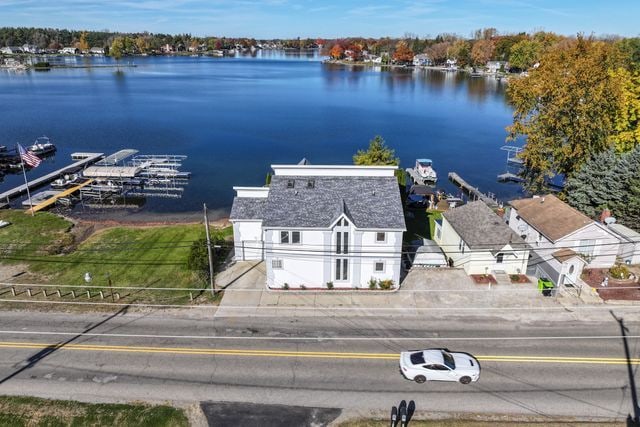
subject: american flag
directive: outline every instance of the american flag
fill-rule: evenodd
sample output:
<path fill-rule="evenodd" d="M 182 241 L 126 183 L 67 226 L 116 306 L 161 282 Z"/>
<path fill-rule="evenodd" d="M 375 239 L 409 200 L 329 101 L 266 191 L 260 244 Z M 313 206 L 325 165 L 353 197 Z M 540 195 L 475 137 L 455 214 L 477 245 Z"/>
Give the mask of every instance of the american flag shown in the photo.
<path fill-rule="evenodd" d="M 18 148 L 19 154 L 23 162 L 30 167 L 33 168 L 37 167 L 41 162 L 41 159 L 34 154 L 26 150 L 19 144 L 18 143 Z"/>

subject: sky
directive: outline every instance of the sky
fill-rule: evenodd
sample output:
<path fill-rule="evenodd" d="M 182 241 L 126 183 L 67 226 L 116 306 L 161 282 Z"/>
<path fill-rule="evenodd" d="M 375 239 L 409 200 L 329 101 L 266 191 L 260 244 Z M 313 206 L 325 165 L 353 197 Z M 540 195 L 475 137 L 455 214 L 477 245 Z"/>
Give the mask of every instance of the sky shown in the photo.
<path fill-rule="evenodd" d="M 445 32 L 468 36 L 477 28 L 494 27 L 502 34 L 543 30 L 569 35 L 579 33 L 602 35 L 640 36 L 640 27 L 636 23 L 640 13 L 640 0 L 352 0 L 11 0 L 0 0 L 0 27 L 9 26 L 44 27 L 127 32 L 188 33 L 197 36 L 252 37 L 258 39 L 308 37 L 338 38 L 351 36 L 378 37 L 388 36 L 397 37 L 410 33 L 420 37 L 433 36 Z"/>

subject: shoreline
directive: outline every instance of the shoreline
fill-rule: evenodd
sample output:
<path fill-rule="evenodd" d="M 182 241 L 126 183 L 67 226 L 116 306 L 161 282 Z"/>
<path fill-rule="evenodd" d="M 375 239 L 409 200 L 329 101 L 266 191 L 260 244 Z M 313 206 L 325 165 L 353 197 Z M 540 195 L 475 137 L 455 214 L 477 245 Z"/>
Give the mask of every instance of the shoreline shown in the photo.
<path fill-rule="evenodd" d="M 75 211 L 51 210 L 50 212 L 76 223 L 117 226 L 154 226 L 202 224 L 204 220 L 202 211 L 180 213 L 143 211 L 133 212 L 129 212 L 125 210 L 119 211 L 73 212 Z M 214 209 L 208 210 L 209 224 L 223 227 L 229 224 L 229 209 Z"/>

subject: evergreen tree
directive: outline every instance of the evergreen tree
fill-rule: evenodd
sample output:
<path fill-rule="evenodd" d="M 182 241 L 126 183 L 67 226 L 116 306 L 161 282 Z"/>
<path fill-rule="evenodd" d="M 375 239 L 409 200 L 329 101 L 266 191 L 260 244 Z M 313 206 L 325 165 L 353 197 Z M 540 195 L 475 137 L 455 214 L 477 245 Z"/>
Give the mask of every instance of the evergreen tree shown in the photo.
<path fill-rule="evenodd" d="M 612 208 L 612 203 L 619 201 L 621 196 L 621 188 L 620 181 L 616 178 L 617 166 L 622 160 L 615 153 L 613 149 L 592 156 L 576 173 L 567 180 L 565 191 L 567 201 L 570 205 L 584 213 L 590 217 L 596 217 L 601 210 L 605 208 Z"/>
<path fill-rule="evenodd" d="M 617 154 L 612 149 L 593 156 L 572 176 L 567 181 L 565 192 L 567 201 L 570 205 L 591 217 L 595 218 L 605 208 L 610 209 L 618 221 L 634 229 L 640 229 L 640 145 L 629 153 Z"/>
<path fill-rule="evenodd" d="M 384 139 L 379 135 L 374 137 L 370 142 L 368 150 L 358 150 L 357 152 L 353 157 L 354 165 L 399 165 L 400 161 L 399 158 L 395 157 L 395 151 L 387 146 Z"/>

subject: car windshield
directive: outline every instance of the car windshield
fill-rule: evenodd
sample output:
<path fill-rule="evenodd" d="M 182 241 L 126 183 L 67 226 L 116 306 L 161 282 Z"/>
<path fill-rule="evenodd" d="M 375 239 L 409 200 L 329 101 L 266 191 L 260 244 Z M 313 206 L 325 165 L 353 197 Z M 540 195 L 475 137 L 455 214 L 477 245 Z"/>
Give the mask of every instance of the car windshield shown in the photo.
<path fill-rule="evenodd" d="M 417 353 L 412 353 L 410 356 L 411 363 L 414 365 L 423 364 L 425 363 L 423 352 L 415 352 Z"/>
<path fill-rule="evenodd" d="M 444 363 L 446 366 L 453 370 L 455 369 L 455 363 L 454 359 L 452 355 L 445 351 L 442 351 L 442 352 Z"/>

